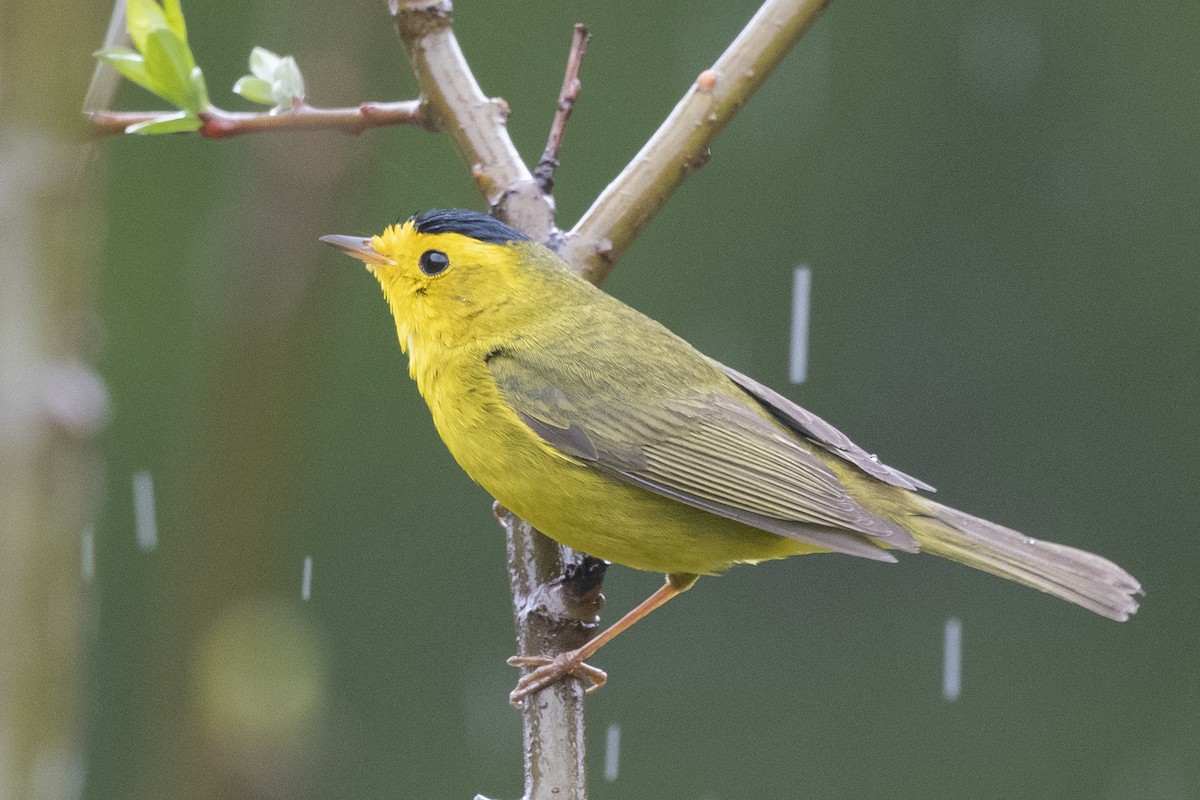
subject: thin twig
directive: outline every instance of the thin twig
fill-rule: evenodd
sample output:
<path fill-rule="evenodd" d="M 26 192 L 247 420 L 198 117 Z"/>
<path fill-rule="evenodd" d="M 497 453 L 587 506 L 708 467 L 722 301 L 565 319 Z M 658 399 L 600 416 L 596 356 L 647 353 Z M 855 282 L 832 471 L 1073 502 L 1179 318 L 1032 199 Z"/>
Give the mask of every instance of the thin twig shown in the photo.
<path fill-rule="evenodd" d="M 477 189 L 486 200 L 490 209 L 504 220 L 538 240 L 548 241 L 555 229 L 552 203 L 540 190 L 509 136 L 506 123 L 509 110 L 504 100 L 488 98 L 482 91 L 463 55 L 451 26 L 449 0 L 388 0 L 397 31 L 409 55 L 420 87 L 426 113 L 451 136 L 460 153 L 469 165 Z"/>
<path fill-rule="evenodd" d="M 581 23 L 575 23 L 574 30 L 563 82 L 546 147 L 534 172 L 534 176 L 543 193 L 549 195 L 553 193 L 554 172 L 559 165 L 559 156 L 566 127 L 578 98 L 581 87 L 579 76 L 581 65 L 590 36 L 587 27 Z"/>
<path fill-rule="evenodd" d="M 224 139 L 246 134 L 290 130 L 339 130 L 348 134 L 357 134 L 369 128 L 402 125 L 412 125 L 434 130 L 430 120 L 422 112 L 420 101 L 401 101 L 386 103 L 370 102 L 348 108 L 319 108 L 303 105 L 287 113 L 272 114 L 257 112 L 233 112 L 211 107 L 199 115 L 204 125 L 196 133 L 207 139 Z M 121 134 L 131 125 L 151 120 L 171 112 L 161 111 L 118 112 L 102 110 L 93 110 L 85 114 L 91 119 L 93 135 L 104 136 Z"/>
<path fill-rule="evenodd" d="M 705 164 L 712 141 L 767 78 L 798 39 L 814 24 L 831 0 L 767 0 L 712 68 L 703 71 L 663 124 L 611 184 L 609 184 L 568 235 L 560 254 L 594 283 L 601 283 L 619 258 L 689 174 Z"/>

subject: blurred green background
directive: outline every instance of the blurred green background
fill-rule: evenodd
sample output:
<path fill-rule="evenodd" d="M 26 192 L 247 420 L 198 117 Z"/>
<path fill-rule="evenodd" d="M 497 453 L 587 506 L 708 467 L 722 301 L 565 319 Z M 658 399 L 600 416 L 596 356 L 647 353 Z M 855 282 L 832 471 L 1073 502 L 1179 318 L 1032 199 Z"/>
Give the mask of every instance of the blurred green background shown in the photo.
<path fill-rule="evenodd" d="M 1200 559 L 1199 231 L 1200 5 L 1191 0 L 1141 5 L 1074 2 L 838 2 L 716 143 L 710 164 L 690 179 L 624 259 L 606 288 L 723 361 L 785 391 L 897 467 L 938 485 L 940 500 L 1037 535 L 1103 553 L 1129 569 L 1148 588 L 1142 613 L 1123 625 L 935 558 L 908 557 L 896 568 L 832 556 L 769 564 L 708 580 L 601 654 L 611 685 L 589 700 L 591 795 L 597 798 L 1103 798 L 1110 800 L 1200 798 L 1200 643 L 1195 566 Z M 95 578 L 86 588 L 86 798 L 103 799 L 516 797 L 521 793 L 519 716 L 505 701 L 517 673 L 502 662 L 514 649 L 502 536 L 485 495 L 453 465 L 409 377 L 375 281 L 316 238 L 327 233 L 369 233 L 426 207 L 481 206 L 448 138 L 407 128 L 348 137 L 333 133 L 251 137 L 217 144 L 180 136 L 103 141 L 91 175 L 103 192 L 102 355 L 114 413 L 102 440 L 107 487 L 95 533 Z M 571 225 L 753 13 L 755 2 L 460 2 L 455 31 L 486 92 L 509 100 L 511 135 L 531 163 L 544 145 L 574 21 L 594 32 L 557 182 L 560 225 Z M 246 107 L 228 92 L 254 44 L 299 58 L 315 105 L 415 97 L 415 84 L 382 2 L 226 1 L 185 4 L 193 47 L 218 105 Z M 788 386 L 791 270 L 811 266 L 813 294 L 809 381 Z M 612 568 L 606 586 L 610 621 L 659 585 L 659 576 Z M 947 617 L 963 620 L 962 697 L 942 698 L 942 638 Z M 155 487 L 158 548 L 138 548 L 132 476 L 145 472 Z M 124 86 L 117 108 L 160 107 L 144 91 Z M 609 728 L 619 726 L 617 777 L 604 775 Z M 300 597 L 304 559 L 311 556 L 311 598 Z M 108 8 L 95 3 L 95 44 Z"/>

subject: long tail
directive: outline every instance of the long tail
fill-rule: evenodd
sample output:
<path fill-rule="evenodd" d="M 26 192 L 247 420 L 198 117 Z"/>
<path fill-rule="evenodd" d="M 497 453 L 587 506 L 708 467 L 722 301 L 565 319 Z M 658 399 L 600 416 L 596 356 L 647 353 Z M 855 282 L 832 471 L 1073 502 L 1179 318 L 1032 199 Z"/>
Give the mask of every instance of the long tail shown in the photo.
<path fill-rule="evenodd" d="M 1119 566 L 1097 555 L 1066 546 L 1034 539 L 1002 526 L 922 498 L 923 513 L 910 519 L 909 527 L 922 550 L 1046 592 L 1115 620 L 1124 621 L 1139 608 L 1134 596 L 1142 592 L 1140 583 Z"/>

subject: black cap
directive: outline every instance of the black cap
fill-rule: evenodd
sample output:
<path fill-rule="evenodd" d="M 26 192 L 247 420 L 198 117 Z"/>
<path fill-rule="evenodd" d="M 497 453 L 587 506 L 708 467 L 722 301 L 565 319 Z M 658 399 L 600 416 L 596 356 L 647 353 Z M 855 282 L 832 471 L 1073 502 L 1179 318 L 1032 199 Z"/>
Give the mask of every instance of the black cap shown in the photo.
<path fill-rule="evenodd" d="M 411 218 L 416 230 L 425 234 L 456 233 L 487 243 L 502 244 L 513 241 L 530 241 L 529 237 L 504 223 L 490 216 L 469 210 L 459 209 L 444 210 L 434 209 L 422 213 Z"/>

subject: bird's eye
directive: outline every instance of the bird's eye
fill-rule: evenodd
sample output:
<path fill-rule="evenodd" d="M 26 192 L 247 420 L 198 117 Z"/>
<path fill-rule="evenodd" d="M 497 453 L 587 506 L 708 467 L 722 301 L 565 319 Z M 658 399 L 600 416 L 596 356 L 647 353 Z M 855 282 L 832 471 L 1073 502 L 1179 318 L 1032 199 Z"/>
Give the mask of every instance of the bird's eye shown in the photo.
<path fill-rule="evenodd" d="M 442 251 L 430 249 L 426 251 L 420 256 L 418 264 L 420 269 L 424 274 L 432 276 L 440 273 L 447 269 L 450 263 L 448 256 Z"/>

